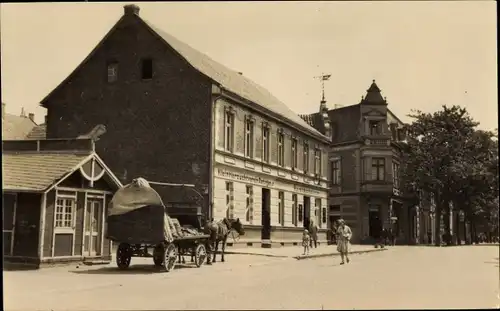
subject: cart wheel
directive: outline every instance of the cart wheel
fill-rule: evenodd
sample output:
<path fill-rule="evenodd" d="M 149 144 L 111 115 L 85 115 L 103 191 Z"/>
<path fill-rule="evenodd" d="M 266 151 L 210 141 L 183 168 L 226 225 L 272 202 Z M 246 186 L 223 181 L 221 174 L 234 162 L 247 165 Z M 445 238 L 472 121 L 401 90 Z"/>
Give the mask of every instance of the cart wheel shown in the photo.
<path fill-rule="evenodd" d="M 117 251 L 116 256 L 116 260 L 118 268 L 123 270 L 128 268 L 130 264 L 131 260 L 130 247 L 127 243 L 121 243 L 118 248 Z"/>
<path fill-rule="evenodd" d="M 173 244 L 168 244 L 166 247 L 164 255 L 164 265 L 166 272 L 173 270 L 177 261 L 178 253 L 177 247 Z"/>
<path fill-rule="evenodd" d="M 163 245 L 158 245 L 154 248 L 153 253 L 153 257 L 154 265 L 159 267 L 163 265 L 164 255 L 164 250 L 162 246 Z"/>
<path fill-rule="evenodd" d="M 197 267 L 201 267 L 207 257 L 207 252 L 206 247 L 202 244 L 198 244 L 195 251 L 195 263 Z"/>

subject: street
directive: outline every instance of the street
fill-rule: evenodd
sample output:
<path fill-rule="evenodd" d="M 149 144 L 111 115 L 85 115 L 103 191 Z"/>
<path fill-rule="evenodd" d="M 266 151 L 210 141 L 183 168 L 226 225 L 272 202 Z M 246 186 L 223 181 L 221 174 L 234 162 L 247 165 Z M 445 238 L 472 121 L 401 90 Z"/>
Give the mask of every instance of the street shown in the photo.
<path fill-rule="evenodd" d="M 48 268 L 37 271 L 4 271 L 4 309 L 9 310 L 63 310 L 198 309 L 379 309 L 412 308 L 490 308 L 499 306 L 499 246 L 431 247 L 419 247 L 395 246 L 386 251 L 351 256 L 351 264 L 340 266 L 340 257 L 328 257 L 304 260 L 228 254 L 225 262 L 199 268 L 179 268 L 169 273 L 156 272 L 151 260 L 133 258 L 130 271 L 117 271 L 114 262 L 108 266 L 79 267 L 75 266 Z"/>

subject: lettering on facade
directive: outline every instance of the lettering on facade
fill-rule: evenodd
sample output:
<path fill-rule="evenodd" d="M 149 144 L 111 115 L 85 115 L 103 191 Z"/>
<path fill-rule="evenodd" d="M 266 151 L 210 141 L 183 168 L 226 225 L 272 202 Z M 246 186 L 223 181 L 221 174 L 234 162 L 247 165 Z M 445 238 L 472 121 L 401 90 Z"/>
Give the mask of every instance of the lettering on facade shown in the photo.
<path fill-rule="evenodd" d="M 294 186 L 294 190 L 297 191 L 305 193 L 318 194 L 320 194 L 320 191 L 319 191 L 312 189 L 299 186 L 295 185 Z"/>
<path fill-rule="evenodd" d="M 218 169 L 217 171 L 218 175 L 224 177 L 233 179 L 241 181 L 251 182 L 268 186 L 272 186 L 274 185 L 274 181 L 266 179 L 245 174 L 237 173 L 222 169 Z"/>

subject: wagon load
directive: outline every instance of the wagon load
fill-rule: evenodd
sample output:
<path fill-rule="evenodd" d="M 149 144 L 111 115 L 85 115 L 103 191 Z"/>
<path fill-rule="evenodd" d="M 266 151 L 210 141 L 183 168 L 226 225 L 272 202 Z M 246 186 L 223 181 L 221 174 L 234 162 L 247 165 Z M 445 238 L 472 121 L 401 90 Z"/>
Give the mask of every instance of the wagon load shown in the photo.
<path fill-rule="evenodd" d="M 111 201 L 108 217 L 108 229 L 107 234 L 109 239 L 124 241 L 131 243 L 148 243 L 156 241 L 163 240 L 170 242 L 179 235 L 178 231 L 173 220 L 166 213 L 164 205 L 160 196 L 148 183 L 144 178 L 137 178 L 127 185 L 117 191 Z M 163 228 L 162 232 L 155 228 Z"/>

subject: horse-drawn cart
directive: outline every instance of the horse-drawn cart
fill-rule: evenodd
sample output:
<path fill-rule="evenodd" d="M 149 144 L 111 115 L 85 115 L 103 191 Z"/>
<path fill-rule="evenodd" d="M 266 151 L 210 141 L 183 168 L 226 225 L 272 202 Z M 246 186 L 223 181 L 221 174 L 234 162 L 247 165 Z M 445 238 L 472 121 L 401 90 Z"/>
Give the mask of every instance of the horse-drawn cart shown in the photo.
<path fill-rule="evenodd" d="M 208 256 L 207 247 L 211 236 L 201 233 L 201 208 L 181 208 L 169 207 L 173 214 L 169 216 L 166 208 L 157 192 L 142 178 L 138 178 L 128 185 L 117 191 L 111 202 L 111 207 L 108 217 L 108 224 L 107 237 L 115 243 L 119 244 L 116 253 L 117 266 L 121 269 L 125 269 L 129 267 L 132 257 L 152 257 L 155 265 L 163 268 L 167 272 L 173 269 L 180 257 L 188 254 L 199 268 Z M 174 215 L 179 218 L 170 218 Z"/>

